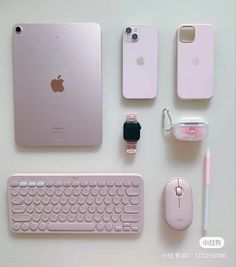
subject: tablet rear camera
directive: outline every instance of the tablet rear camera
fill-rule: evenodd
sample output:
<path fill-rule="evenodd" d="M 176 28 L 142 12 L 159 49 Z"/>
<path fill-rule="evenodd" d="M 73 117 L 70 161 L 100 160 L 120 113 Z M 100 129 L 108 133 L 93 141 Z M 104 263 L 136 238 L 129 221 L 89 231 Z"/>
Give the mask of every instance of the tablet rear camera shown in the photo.
<path fill-rule="evenodd" d="M 18 35 L 19 34 L 24 30 L 19 26 L 18 25 L 15 29 L 15 31 Z"/>

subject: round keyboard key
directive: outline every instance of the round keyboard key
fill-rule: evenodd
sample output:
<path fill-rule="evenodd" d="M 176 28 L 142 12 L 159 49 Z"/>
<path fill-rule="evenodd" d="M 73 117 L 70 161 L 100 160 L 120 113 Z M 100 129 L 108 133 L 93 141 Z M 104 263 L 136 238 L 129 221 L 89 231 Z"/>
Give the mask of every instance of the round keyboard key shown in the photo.
<path fill-rule="evenodd" d="M 47 205 L 46 207 L 45 205 L 44 212 L 49 213 L 52 211 L 53 206 L 51 205 Z"/>
<path fill-rule="evenodd" d="M 105 228 L 107 231 L 111 231 L 113 228 L 113 224 L 111 223 L 107 223 L 105 227 Z"/>
<path fill-rule="evenodd" d="M 59 213 L 61 211 L 62 205 L 58 204 L 55 206 L 54 205 L 53 212 L 55 213 Z"/>
<path fill-rule="evenodd" d="M 104 205 L 99 205 L 97 208 L 97 212 L 99 213 L 103 213 L 105 209 Z"/>
<path fill-rule="evenodd" d="M 35 211 L 38 213 L 42 213 L 43 209 L 44 209 L 44 205 L 42 204 L 39 205 L 35 207 Z"/>
<path fill-rule="evenodd" d="M 21 196 L 26 196 L 27 194 L 27 188 L 25 187 L 23 188 L 21 188 L 20 193 Z"/>
<path fill-rule="evenodd" d="M 25 181 L 23 181 L 19 183 L 19 186 L 22 187 L 26 187 L 27 186 L 27 182 Z"/>
<path fill-rule="evenodd" d="M 29 228 L 29 223 L 24 223 L 21 225 L 21 229 L 24 231 L 27 231 Z"/>
<path fill-rule="evenodd" d="M 59 197 L 55 196 L 53 196 L 51 200 L 51 202 L 54 206 L 55 205 L 59 202 Z"/>
<path fill-rule="evenodd" d="M 131 182 L 126 181 L 126 182 L 123 183 L 125 187 L 130 187 L 131 186 Z"/>
<path fill-rule="evenodd" d="M 83 181 L 79 184 L 83 187 L 87 187 L 88 186 L 88 182 L 84 181 Z"/>
<path fill-rule="evenodd" d="M 72 194 L 73 188 L 71 187 L 69 187 L 65 189 L 64 193 L 66 196 L 70 196 Z"/>
<path fill-rule="evenodd" d="M 89 188 L 84 188 L 82 192 L 83 197 L 84 196 L 88 196 L 89 194 Z"/>
<path fill-rule="evenodd" d="M 79 211 L 82 213 L 86 213 L 88 206 L 86 205 L 82 205 L 79 207 Z"/>
<path fill-rule="evenodd" d="M 37 191 L 35 187 L 33 187 L 29 189 L 28 192 L 30 196 L 35 196 Z"/>
<path fill-rule="evenodd" d="M 52 187 L 53 186 L 53 182 L 46 182 L 45 185 L 47 187 Z"/>
<path fill-rule="evenodd" d="M 50 219 L 52 222 L 56 222 L 58 218 L 58 215 L 54 213 L 52 215 L 51 213 Z"/>
<path fill-rule="evenodd" d="M 111 213 L 114 211 L 114 206 L 112 205 L 108 205 L 106 208 L 106 212 L 110 214 Z"/>
<path fill-rule="evenodd" d="M 116 230 L 114 231 L 121 232 L 122 230 L 122 226 L 118 225 L 116 225 L 114 229 Z"/>
<path fill-rule="evenodd" d="M 104 222 L 106 222 L 110 221 L 110 215 L 108 214 L 104 214 L 103 217 L 102 217 Z"/>
<path fill-rule="evenodd" d="M 102 220 L 102 215 L 100 214 L 95 214 L 94 219 L 94 221 L 99 222 Z"/>
<path fill-rule="evenodd" d="M 116 205 L 120 204 L 120 197 L 116 196 L 113 198 L 113 203 Z"/>
<path fill-rule="evenodd" d="M 48 196 L 52 196 L 54 194 L 54 190 L 56 190 L 52 187 L 48 187 L 50 188 L 47 188 L 46 192 Z"/>
<path fill-rule="evenodd" d="M 18 186 L 18 182 L 14 181 L 15 182 L 11 182 L 11 187 L 17 187 Z"/>
<path fill-rule="evenodd" d="M 19 223 L 15 223 L 12 225 L 12 229 L 15 231 L 18 231 L 20 228 L 21 224 Z"/>
<path fill-rule="evenodd" d="M 37 193 L 39 196 L 44 196 L 45 192 L 45 188 L 38 188 Z"/>
<path fill-rule="evenodd" d="M 124 189 L 123 188 L 119 188 L 117 191 L 117 192 L 119 196 L 123 196 L 125 193 Z"/>
<path fill-rule="evenodd" d="M 96 205 L 92 205 L 88 207 L 89 214 L 90 213 L 95 213 L 96 209 Z"/>
<path fill-rule="evenodd" d="M 42 231 L 46 230 L 46 223 L 42 223 L 44 222 L 40 223 L 38 227 L 40 231 Z"/>
<path fill-rule="evenodd" d="M 31 204 L 31 206 L 30 204 L 27 208 L 27 212 L 29 213 L 33 213 L 34 211 L 35 206 Z"/>
<path fill-rule="evenodd" d="M 64 188 L 65 187 L 69 187 L 71 184 L 71 182 L 67 181 L 63 183 Z"/>
<path fill-rule="evenodd" d="M 132 226 L 132 231 L 135 231 L 136 232 L 140 230 L 140 227 L 138 226 Z"/>
<path fill-rule="evenodd" d="M 99 196 L 97 196 L 95 201 L 97 205 L 98 203 L 98 205 L 101 204 L 103 201 L 103 197 Z"/>
<path fill-rule="evenodd" d="M 84 219 L 84 214 L 78 214 L 77 218 L 76 216 L 77 221 L 82 222 Z"/>
<path fill-rule="evenodd" d="M 79 186 L 79 182 L 72 182 L 72 187 L 78 187 Z"/>
<path fill-rule="evenodd" d="M 78 202 L 77 200 L 78 204 L 80 204 L 81 205 L 85 203 L 85 197 L 81 196 L 78 198 Z"/>
<path fill-rule="evenodd" d="M 75 221 L 76 215 L 77 214 L 69 214 L 67 218 L 69 222 L 71 222 Z"/>
<path fill-rule="evenodd" d="M 51 198 L 47 196 L 44 196 L 42 199 L 42 203 L 46 205 L 50 203 Z"/>
<path fill-rule="evenodd" d="M 38 227 L 38 224 L 34 222 L 30 224 L 30 228 L 32 231 L 36 231 Z"/>
<path fill-rule="evenodd" d="M 32 203 L 33 199 L 31 196 L 28 196 L 24 198 L 24 202 L 26 205 L 30 205 Z"/>
<path fill-rule="evenodd" d="M 68 213 L 70 210 L 70 205 L 66 204 L 68 205 L 64 205 L 62 208 L 62 212 L 64 213 Z"/>
<path fill-rule="evenodd" d="M 134 182 L 132 183 L 133 187 L 139 187 L 140 185 L 140 183 L 138 182 Z"/>
<path fill-rule="evenodd" d="M 119 220 L 119 215 L 117 214 L 112 214 L 111 220 L 114 222 L 118 222 Z"/>
<path fill-rule="evenodd" d="M 140 201 L 139 197 L 132 197 L 130 200 L 131 204 L 136 205 L 140 203 Z"/>
<path fill-rule="evenodd" d="M 91 195 L 93 196 L 97 196 L 99 192 L 99 189 L 95 187 L 91 189 Z"/>
<path fill-rule="evenodd" d="M 128 197 L 124 196 L 125 197 L 122 197 L 121 201 L 123 205 L 127 205 L 129 202 L 129 201 Z"/>
<path fill-rule="evenodd" d="M 117 181 L 116 183 L 115 181 L 115 186 L 118 187 L 122 187 L 122 182 Z"/>
<path fill-rule="evenodd" d="M 108 192 L 108 189 L 105 187 L 104 187 L 100 189 L 100 192 L 101 196 L 105 196 Z"/>
<path fill-rule="evenodd" d="M 116 188 L 113 187 L 109 189 L 109 194 L 110 196 L 114 196 L 116 193 Z"/>
<path fill-rule="evenodd" d="M 32 181 L 28 183 L 29 188 L 30 187 L 32 187 L 36 186 L 36 183 Z"/>
<path fill-rule="evenodd" d="M 34 204 L 36 205 L 40 204 L 41 200 L 41 197 L 37 196 L 36 196 L 33 201 Z"/>
<path fill-rule="evenodd" d="M 38 181 L 40 182 L 37 182 L 36 186 L 37 184 L 37 187 L 43 187 L 45 183 L 42 181 Z"/>
<path fill-rule="evenodd" d="M 58 196 L 61 196 L 63 193 L 63 188 L 59 187 L 55 190 L 55 194 Z"/>
<path fill-rule="evenodd" d="M 74 196 L 70 196 L 69 200 L 68 200 L 71 205 L 74 205 L 76 202 L 77 198 Z"/>
<path fill-rule="evenodd" d="M 87 203 L 88 204 L 90 205 L 94 203 L 94 197 L 90 196 L 89 195 L 86 201 Z"/>
<path fill-rule="evenodd" d="M 99 187 L 104 187 L 105 186 L 105 182 L 99 181 L 98 184 Z"/>
<path fill-rule="evenodd" d="M 33 221 L 38 222 L 40 219 L 41 215 L 36 213 L 34 213 L 32 217 Z"/>
<path fill-rule="evenodd" d="M 110 196 L 106 196 L 104 199 L 104 203 L 107 205 L 109 205 L 111 203 L 112 199 Z"/>
<path fill-rule="evenodd" d="M 59 216 L 59 221 L 63 222 L 67 220 L 66 219 L 67 215 L 63 213 L 62 212 Z"/>
<path fill-rule="evenodd" d="M 77 205 L 72 205 L 71 208 L 71 212 L 73 213 L 77 213 L 79 208 L 79 206 Z"/>
<path fill-rule="evenodd" d="M 91 181 L 89 184 L 90 187 L 95 187 L 97 183 L 95 182 L 97 181 Z"/>
<path fill-rule="evenodd" d="M 19 194 L 20 190 L 20 188 L 16 187 L 12 189 L 11 192 L 12 197 L 13 196 L 17 196 Z"/>
<path fill-rule="evenodd" d="M 116 206 L 115 207 L 115 212 L 117 213 L 121 213 L 122 209 L 123 211 L 123 206 L 122 205 L 118 205 Z"/>
<path fill-rule="evenodd" d="M 73 193 L 75 196 L 79 196 L 82 190 L 80 187 L 76 187 L 73 192 Z"/>
<path fill-rule="evenodd" d="M 49 218 L 50 215 L 46 213 L 45 213 L 41 216 L 41 220 L 45 222 L 46 222 L 50 219 Z"/>
<path fill-rule="evenodd" d="M 96 228 L 98 231 L 102 231 L 104 228 L 105 224 L 101 222 L 102 223 L 98 223 L 96 227 Z"/>
<path fill-rule="evenodd" d="M 110 182 L 106 182 L 106 184 L 108 187 L 112 187 L 114 184 L 114 182 L 108 181 Z"/>
<path fill-rule="evenodd" d="M 60 182 L 55 182 L 54 186 L 57 187 L 61 187 L 62 185 L 62 183 Z"/>
<path fill-rule="evenodd" d="M 91 222 L 93 219 L 93 215 L 92 214 L 88 214 L 85 216 L 85 220 L 88 222 Z"/>
<path fill-rule="evenodd" d="M 63 195 L 60 199 L 60 203 L 63 205 L 65 205 L 67 203 L 68 199 L 68 197 L 64 196 Z"/>

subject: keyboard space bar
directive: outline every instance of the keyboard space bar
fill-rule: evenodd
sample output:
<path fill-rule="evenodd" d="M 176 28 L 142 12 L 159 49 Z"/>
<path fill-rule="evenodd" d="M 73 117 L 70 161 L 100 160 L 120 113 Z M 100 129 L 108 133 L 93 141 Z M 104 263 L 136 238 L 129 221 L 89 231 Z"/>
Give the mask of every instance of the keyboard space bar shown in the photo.
<path fill-rule="evenodd" d="M 50 231 L 93 231 L 95 228 L 95 224 L 93 223 L 50 223 L 47 225 L 47 229 Z"/>

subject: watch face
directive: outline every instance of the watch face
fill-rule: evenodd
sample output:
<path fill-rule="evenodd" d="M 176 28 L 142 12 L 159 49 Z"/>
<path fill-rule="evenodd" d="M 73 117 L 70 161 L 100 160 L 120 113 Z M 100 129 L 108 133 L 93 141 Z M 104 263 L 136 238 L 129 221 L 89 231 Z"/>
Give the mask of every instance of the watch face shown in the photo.
<path fill-rule="evenodd" d="M 124 123 L 123 130 L 123 136 L 124 140 L 129 141 L 138 141 L 140 138 L 140 131 L 141 127 L 139 123 L 135 121 L 128 121 Z"/>

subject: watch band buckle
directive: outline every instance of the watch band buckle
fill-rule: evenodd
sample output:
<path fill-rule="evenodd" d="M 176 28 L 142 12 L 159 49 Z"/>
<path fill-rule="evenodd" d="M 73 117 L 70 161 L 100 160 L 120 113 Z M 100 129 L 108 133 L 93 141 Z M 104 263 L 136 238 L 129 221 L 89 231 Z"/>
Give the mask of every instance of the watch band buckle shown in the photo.
<path fill-rule="evenodd" d="M 128 144 L 127 142 L 126 149 L 127 154 L 136 154 L 136 148 L 137 144 L 133 142 L 129 142 Z"/>

